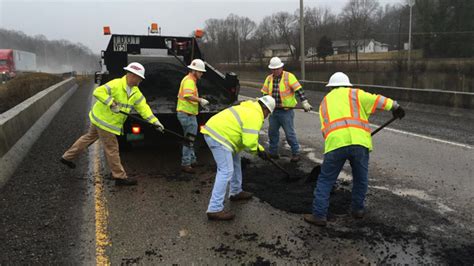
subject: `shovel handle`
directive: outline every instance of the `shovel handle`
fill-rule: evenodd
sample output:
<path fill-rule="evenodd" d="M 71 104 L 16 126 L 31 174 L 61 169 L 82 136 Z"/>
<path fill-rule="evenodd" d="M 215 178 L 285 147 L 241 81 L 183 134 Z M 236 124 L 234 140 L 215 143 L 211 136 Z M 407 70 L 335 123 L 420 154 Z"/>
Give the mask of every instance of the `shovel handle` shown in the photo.
<path fill-rule="evenodd" d="M 285 173 L 288 177 L 290 176 L 289 172 L 286 170 L 276 162 L 272 159 L 271 158 L 267 158 L 267 160 L 280 170 Z"/>
<path fill-rule="evenodd" d="M 120 113 L 126 115 L 131 118 L 137 120 L 146 124 L 150 125 L 154 126 L 146 120 L 134 115 L 121 111 L 120 112 Z M 180 134 L 171 130 L 164 128 L 163 131 L 170 134 L 175 135 L 175 136 L 180 138 L 186 141 L 191 141 L 191 140 Z"/>
<path fill-rule="evenodd" d="M 391 118 L 389 121 L 386 122 L 382 125 L 376 129 L 371 133 L 371 136 L 375 135 L 375 134 L 388 125 L 397 119 L 399 118 L 396 117 Z"/>

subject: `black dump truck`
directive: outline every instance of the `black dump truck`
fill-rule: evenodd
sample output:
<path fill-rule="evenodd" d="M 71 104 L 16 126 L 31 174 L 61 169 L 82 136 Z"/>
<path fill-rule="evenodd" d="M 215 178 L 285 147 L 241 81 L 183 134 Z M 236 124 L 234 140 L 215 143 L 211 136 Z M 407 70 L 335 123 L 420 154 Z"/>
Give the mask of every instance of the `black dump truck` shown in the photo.
<path fill-rule="evenodd" d="M 176 116 L 177 95 L 179 90 L 181 80 L 189 71 L 187 67 L 193 59 L 200 59 L 204 60 L 194 37 L 180 37 L 149 35 L 123 35 L 113 34 L 106 49 L 101 54 L 102 71 L 95 74 L 96 83 L 102 85 L 113 79 L 121 77 L 125 74 L 123 68 L 132 62 L 140 62 L 145 68 L 145 78 L 139 86 L 153 112 L 157 116 L 167 129 L 182 133 L 181 127 Z M 202 78 L 197 83 L 200 97 L 207 99 L 210 103 L 205 110 L 200 110 L 198 117 L 198 125 L 203 125 L 211 116 L 237 102 L 240 86 L 237 76 L 233 73 L 223 74 L 206 62 L 206 71 Z M 119 137 L 120 147 L 128 147 L 131 142 L 149 143 L 164 137 L 151 127 L 129 117 L 124 125 L 124 135 Z M 131 114 L 139 115 L 133 109 Z"/>

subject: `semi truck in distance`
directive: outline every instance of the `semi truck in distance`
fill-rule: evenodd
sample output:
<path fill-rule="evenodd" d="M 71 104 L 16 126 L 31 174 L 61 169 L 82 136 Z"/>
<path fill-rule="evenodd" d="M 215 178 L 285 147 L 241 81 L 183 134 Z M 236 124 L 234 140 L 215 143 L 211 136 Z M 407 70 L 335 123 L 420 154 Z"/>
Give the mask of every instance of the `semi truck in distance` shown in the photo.
<path fill-rule="evenodd" d="M 15 77 L 19 74 L 23 72 L 36 72 L 37 69 L 36 64 L 36 56 L 34 53 L 17 50 L 11 49 L 0 49 L 0 80 L 5 81 L 11 79 Z"/>

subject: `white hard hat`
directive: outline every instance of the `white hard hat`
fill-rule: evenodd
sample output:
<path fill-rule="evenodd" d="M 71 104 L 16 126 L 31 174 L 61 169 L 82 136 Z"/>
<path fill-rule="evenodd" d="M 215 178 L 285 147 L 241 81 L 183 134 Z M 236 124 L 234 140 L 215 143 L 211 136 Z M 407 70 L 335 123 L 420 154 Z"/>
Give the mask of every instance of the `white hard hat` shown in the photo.
<path fill-rule="evenodd" d="M 274 111 L 276 103 L 274 98 L 273 97 L 269 95 L 266 95 L 257 99 L 264 104 L 270 112 L 271 114 Z"/>
<path fill-rule="evenodd" d="M 284 66 L 284 64 L 279 57 L 272 57 L 270 60 L 270 62 L 268 66 L 269 69 L 276 69 L 280 68 Z"/>
<path fill-rule="evenodd" d="M 188 67 L 190 69 L 195 70 L 201 72 L 206 72 L 205 67 L 205 62 L 200 59 L 194 59 Z"/>
<path fill-rule="evenodd" d="M 128 66 L 123 68 L 123 69 L 136 75 L 142 78 L 143 79 L 145 79 L 145 69 L 142 64 L 135 62 L 133 62 L 128 65 Z"/>
<path fill-rule="evenodd" d="M 329 81 L 326 86 L 327 87 L 349 86 L 351 87 L 353 86 L 350 82 L 349 78 L 345 73 L 341 72 L 336 72 L 330 77 Z"/>

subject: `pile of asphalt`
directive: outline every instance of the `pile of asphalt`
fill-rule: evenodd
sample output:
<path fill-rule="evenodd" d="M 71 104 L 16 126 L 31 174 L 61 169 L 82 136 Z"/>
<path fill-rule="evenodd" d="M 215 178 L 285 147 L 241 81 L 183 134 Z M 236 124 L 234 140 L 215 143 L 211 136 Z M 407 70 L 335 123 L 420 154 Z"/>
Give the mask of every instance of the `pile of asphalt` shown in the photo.
<path fill-rule="evenodd" d="M 290 180 L 282 171 L 270 164 L 256 166 L 252 165 L 250 160 L 243 158 L 243 188 L 256 194 L 258 198 L 270 204 L 275 208 L 289 212 L 300 214 L 312 212 L 313 192 L 317 182 L 306 182 L 311 173 L 312 168 L 304 171 L 299 168 L 297 164 L 292 163 L 281 160 L 277 161 L 284 169 L 290 173 Z M 350 207 L 351 195 L 350 190 L 337 183 L 331 194 L 329 212 L 331 214 L 347 214 Z"/>
<path fill-rule="evenodd" d="M 327 238 L 335 239 L 341 243 L 345 241 L 361 242 L 368 248 L 367 253 L 376 258 L 377 263 L 391 263 L 403 261 L 410 263 L 430 263 L 429 257 L 436 258 L 441 264 L 458 265 L 474 265 L 474 242 L 461 235 L 432 235 L 427 228 L 435 226 L 457 227 L 443 216 L 433 210 L 419 205 L 409 199 L 398 196 L 386 191 L 379 191 L 369 190 L 367 197 L 369 208 L 365 218 L 360 220 L 353 219 L 350 214 L 351 194 L 351 182 L 338 180 L 331 193 L 328 219 L 331 223 L 320 231 L 311 230 L 311 226 L 299 228 L 299 237 L 309 243 Z M 266 202 L 276 208 L 287 212 L 299 214 L 312 212 L 313 194 L 316 182 L 305 182 L 312 169 L 301 170 L 298 165 L 282 160 L 277 160 L 292 176 L 297 177 L 296 181 L 290 182 L 285 178 L 285 174 L 270 164 L 260 163 L 256 164 L 244 158 L 243 163 L 243 189 L 252 192 L 262 201 Z M 419 224 L 423 229 L 412 231 L 408 229 L 413 224 Z M 392 204 L 386 207 L 387 202 Z M 345 249 L 341 244 L 340 249 Z"/>

